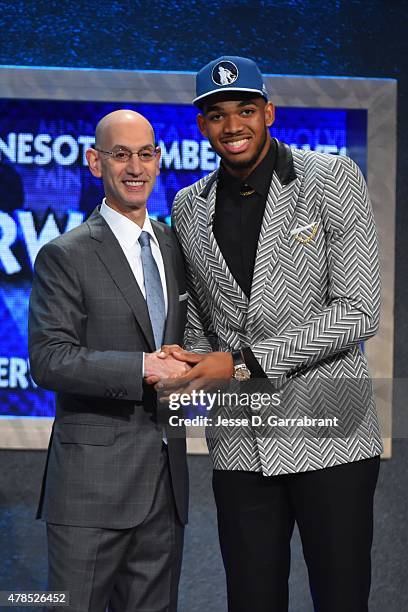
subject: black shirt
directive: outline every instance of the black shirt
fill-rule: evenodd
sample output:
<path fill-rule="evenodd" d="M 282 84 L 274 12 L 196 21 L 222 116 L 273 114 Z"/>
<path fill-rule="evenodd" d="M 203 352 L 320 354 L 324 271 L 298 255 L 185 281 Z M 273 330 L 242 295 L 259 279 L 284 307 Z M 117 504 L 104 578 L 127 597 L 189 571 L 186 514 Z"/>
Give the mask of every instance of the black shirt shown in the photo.
<path fill-rule="evenodd" d="M 251 290 L 258 241 L 268 193 L 277 156 L 276 143 L 273 139 L 268 153 L 255 169 L 244 181 L 229 174 L 225 167 L 221 164 L 218 180 L 215 213 L 213 224 L 213 231 L 218 244 L 226 262 L 232 274 L 245 294 L 249 298 Z M 250 195 L 240 195 L 244 192 Z"/>

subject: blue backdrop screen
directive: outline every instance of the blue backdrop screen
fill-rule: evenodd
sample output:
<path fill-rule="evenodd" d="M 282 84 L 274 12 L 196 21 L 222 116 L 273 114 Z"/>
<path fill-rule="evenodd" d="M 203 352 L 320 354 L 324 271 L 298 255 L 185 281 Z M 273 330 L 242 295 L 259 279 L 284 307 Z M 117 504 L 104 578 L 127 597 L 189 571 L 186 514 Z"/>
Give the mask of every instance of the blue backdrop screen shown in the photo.
<path fill-rule="evenodd" d="M 85 150 L 93 144 L 95 125 L 102 116 L 118 108 L 131 108 L 143 114 L 153 123 L 157 143 L 162 149 L 161 171 L 148 205 L 150 216 L 168 222 L 174 196 L 179 189 L 192 183 L 217 167 L 218 159 L 207 140 L 202 137 L 196 125 L 196 111 L 194 107 L 174 104 L 148 104 L 0 99 L 0 416 L 45 417 L 54 415 L 54 395 L 36 387 L 30 376 L 27 349 L 27 316 L 33 264 L 38 251 L 43 244 L 81 223 L 100 202 L 103 196 L 101 183 L 88 172 L 85 157 Z M 271 129 L 272 135 L 294 147 L 307 148 L 329 153 L 350 155 L 366 174 L 367 112 L 362 110 L 309 108 L 278 108 L 276 122 Z"/>

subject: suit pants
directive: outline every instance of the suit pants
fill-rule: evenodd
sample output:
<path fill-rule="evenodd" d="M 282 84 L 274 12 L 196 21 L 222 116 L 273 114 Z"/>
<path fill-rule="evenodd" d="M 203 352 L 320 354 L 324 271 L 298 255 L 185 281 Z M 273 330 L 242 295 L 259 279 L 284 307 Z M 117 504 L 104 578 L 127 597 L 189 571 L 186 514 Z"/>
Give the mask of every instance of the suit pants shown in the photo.
<path fill-rule="evenodd" d="M 367 612 L 371 577 L 371 550 L 373 531 L 373 498 L 378 476 L 380 458 L 376 457 L 314 471 L 268 477 L 256 472 L 213 470 L 213 486 L 217 508 L 220 545 L 226 572 L 229 612 L 288 612 L 288 582 L 290 567 L 290 542 L 295 522 L 298 526 L 309 577 L 310 588 L 316 612 Z"/>
<path fill-rule="evenodd" d="M 152 506 L 145 520 L 139 525 L 126 529 L 91 528 L 47 523 L 49 578 L 48 589 L 52 591 L 69 591 L 71 604 L 65 609 L 71 612 L 164 612 L 176 612 L 178 588 L 181 565 L 184 529 L 178 519 L 170 479 L 167 451 L 164 447 L 161 456 L 161 468 Z"/>

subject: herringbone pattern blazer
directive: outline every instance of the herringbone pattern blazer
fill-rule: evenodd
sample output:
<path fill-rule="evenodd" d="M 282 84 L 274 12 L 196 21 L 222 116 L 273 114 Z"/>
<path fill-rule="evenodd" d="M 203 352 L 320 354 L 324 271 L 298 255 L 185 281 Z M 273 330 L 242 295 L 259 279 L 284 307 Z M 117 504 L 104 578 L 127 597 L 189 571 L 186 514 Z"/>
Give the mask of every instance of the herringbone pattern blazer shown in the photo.
<path fill-rule="evenodd" d="M 380 286 L 376 231 L 370 202 L 364 178 L 355 163 L 348 158 L 301 150 L 293 150 L 278 141 L 278 158 L 269 191 L 259 239 L 250 300 L 242 291 L 229 270 L 213 234 L 212 225 L 216 204 L 217 171 L 177 194 L 173 208 L 173 225 L 182 247 L 188 271 L 188 321 L 185 338 L 185 347 L 192 351 L 229 350 L 249 346 L 269 380 L 270 388 L 279 394 L 279 406 L 272 402 L 255 410 L 263 423 L 248 426 L 212 429 L 207 437 L 210 453 L 216 469 L 261 471 L 265 476 L 324 468 L 378 455 L 382 446 L 370 379 L 361 343 L 376 333 L 379 324 Z M 338 418 L 336 427 L 299 427 L 297 419 L 306 416 L 313 418 Z M 222 408 L 224 415 L 236 417 L 251 417 L 255 408 L 238 404 Z M 268 417 L 294 419 L 287 425 L 276 427 Z"/>

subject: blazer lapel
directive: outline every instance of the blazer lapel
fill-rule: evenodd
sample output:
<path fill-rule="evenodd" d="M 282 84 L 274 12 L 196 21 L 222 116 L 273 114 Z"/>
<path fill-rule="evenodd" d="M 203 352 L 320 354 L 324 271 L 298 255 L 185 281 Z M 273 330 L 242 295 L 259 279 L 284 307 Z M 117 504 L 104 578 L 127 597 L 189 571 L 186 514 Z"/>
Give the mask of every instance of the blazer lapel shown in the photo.
<path fill-rule="evenodd" d="M 279 165 L 279 157 L 277 163 L 277 167 L 273 175 L 268 195 L 259 239 L 248 311 L 248 323 L 255 316 L 260 307 L 265 289 L 269 273 L 275 264 L 277 256 L 279 244 L 283 238 L 287 235 L 289 223 L 293 217 L 299 193 L 302 177 L 295 174 L 291 152 L 286 150 L 283 154 L 289 157 L 286 161 L 287 166 L 283 169 Z M 278 143 L 280 156 L 282 160 L 281 143 Z"/>
<path fill-rule="evenodd" d="M 213 233 L 213 222 L 215 213 L 217 178 L 216 172 L 206 185 L 203 191 L 196 196 L 196 212 L 198 255 L 201 265 L 206 266 L 209 279 L 208 284 L 215 287 L 214 299 L 218 301 L 223 311 L 234 324 L 240 328 L 244 326 L 247 311 L 248 299 L 231 273 L 224 258 Z"/>
<path fill-rule="evenodd" d="M 98 256 L 101 260 L 126 301 L 133 312 L 142 333 L 150 349 L 154 352 L 155 348 L 154 338 L 146 302 L 127 260 L 122 250 L 113 233 L 104 219 L 96 208 L 87 222 L 90 229 L 91 238 L 95 240 L 95 249 Z"/>

